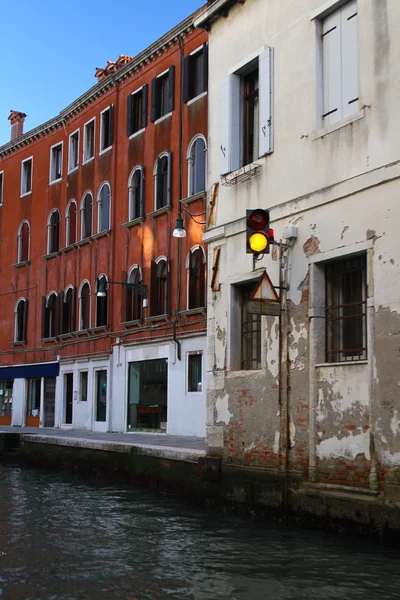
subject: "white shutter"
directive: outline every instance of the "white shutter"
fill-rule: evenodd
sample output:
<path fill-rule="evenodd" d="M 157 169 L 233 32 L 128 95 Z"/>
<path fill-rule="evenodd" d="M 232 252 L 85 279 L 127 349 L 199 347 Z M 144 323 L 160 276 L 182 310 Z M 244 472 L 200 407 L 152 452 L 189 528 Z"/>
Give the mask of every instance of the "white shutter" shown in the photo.
<path fill-rule="evenodd" d="M 240 108 L 241 100 L 241 81 L 239 76 L 232 74 L 229 79 L 230 103 L 230 171 L 234 171 L 240 168 L 241 164 L 240 154 L 241 150 L 241 112 Z"/>
<path fill-rule="evenodd" d="M 342 119 L 358 111 L 358 59 L 357 36 L 357 5 L 355 0 L 344 6 L 341 10 L 342 48 Z"/>
<path fill-rule="evenodd" d="M 273 151 L 273 48 L 268 48 L 259 55 L 259 156 L 262 156 Z"/>
<path fill-rule="evenodd" d="M 342 96 L 341 57 L 341 26 L 340 11 L 337 11 L 324 20 L 322 29 L 323 61 L 323 125 L 327 126 L 342 119 L 341 100 Z"/>
<path fill-rule="evenodd" d="M 220 84 L 220 122 L 221 126 L 220 145 L 220 170 L 221 174 L 227 174 L 230 170 L 230 109 L 229 86 L 229 77 Z"/>

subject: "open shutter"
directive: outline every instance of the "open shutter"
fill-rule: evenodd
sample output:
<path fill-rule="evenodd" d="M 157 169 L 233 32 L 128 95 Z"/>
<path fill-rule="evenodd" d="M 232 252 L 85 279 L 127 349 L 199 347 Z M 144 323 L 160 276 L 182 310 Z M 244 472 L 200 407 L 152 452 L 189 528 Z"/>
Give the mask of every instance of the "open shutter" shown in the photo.
<path fill-rule="evenodd" d="M 273 151 L 273 64 L 273 48 L 268 48 L 259 55 L 259 156 L 262 156 Z"/>
<path fill-rule="evenodd" d="M 161 161 L 160 157 L 157 158 L 156 177 L 156 206 L 155 208 L 156 210 L 162 207 L 162 182 Z"/>
<path fill-rule="evenodd" d="M 187 55 L 184 59 L 184 76 L 183 95 L 183 99 L 185 103 L 190 100 L 190 65 L 191 57 Z"/>
<path fill-rule="evenodd" d="M 148 100 L 148 85 L 144 84 L 142 88 L 142 105 L 141 124 L 141 128 L 143 128 L 147 126 L 147 122 Z"/>
<path fill-rule="evenodd" d="M 230 119 L 230 171 L 234 171 L 240 168 L 241 164 L 240 156 L 241 124 L 240 111 L 241 97 L 241 81 L 239 76 L 235 75 L 231 75 L 229 79 L 229 95 L 230 107 L 229 111 Z"/>
<path fill-rule="evenodd" d="M 230 169 L 230 120 L 229 81 L 229 77 L 221 83 L 220 90 L 220 122 L 221 126 L 220 149 L 220 170 L 221 174 L 229 173 Z"/>
<path fill-rule="evenodd" d="M 340 17 L 341 11 L 337 11 L 323 21 L 322 32 L 323 62 L 323 125 L 327 126 L 341 119 L 342 118 L 341 101 L 342 93 L 341 70 L 341 22 Z"/>
<path fill-rule="evenodd" d="M 27 331 L 28 311 L 28 299 L 26 299 L 24 303 L 23 323 L 22 324 L 22 341 L 27 342 Z"/>
<path fill-rule="evenodd" d="M 110 105 L 109 110 L 109 116 L 108 131 L 109 145 L 111 146 L 113 143 L 113 127 L 114 117 L 113 119 L 114 113 L 114 109 L 113 105 Z"/>
<path fill-rule="evenodd" d="M 203 46 L 203 66 L 202 64 L 203 70 L 203 92 L 207 91 L 208 87 L 208 42 L 205 42 Z"/>
<path fill-rule="evenodd" d="M 167 181 L 167 206 L 171 206 L 172 204 L 172 154 L 170 151 L 168 154 Z"/>
<path fill-rule="evenodd" d="M 157 313 L 157 309 L 158 305 L 157 298 L 158 289 L 157 288 L 157 265 L 153 260 L 151 263 L 151 273 L 150 296 L 150 312 L 151 316 L 155 316 Z"/>
<path fill-rule="evenodd" d="M 345 118 L 358 111 L 358 58 L 357 35 L 357 6 L 355 0 L 345 5 L 341 10 L 342 46 L 341 58 L 342 62 L 341 66 L 342 72 L 342 118 Z"/>
<path fill-rule="evenodd" d="M 132 109 L 133 97 L 131 94 L 127 96 L 127 106 L 126 127 L 126 133 L 128 137 L 133 134 L 132 133 Z"/>
<path fill-rule="evenodd" d="M 157 101 L 157 77 L 152 80 L 151 102 L 151 121 L 153 122 L 157 120 L 157 113 L 156 109 Z"/>
<path fill-rule="evenodd" d="M 175 88 L 175 68 L 176 67 L 172 66 L 169 68 L 168 79 L 169 82 L 168 87 L 168 112 L 172 112 L 174 110 Z"/>
<path fill-rule="evenodd" d="M 76 289 L 74 286 L 71 291 L 71 299 L 70 322 L 69 326 L 70 332 L 72 332 L 76 331 Z"/>
<path fill-rule="evenodd" d="M 143 218 L 144 216 L 144 169 L 142 166 L 140 169 L 140 186 L 139 190 L 140 198 L 140 207 L 139 216 Z"/>
<path fill-rule="evenodd" d="M 42 338 L 47 338 L 48 336 L 47 330 L 48 332 L 47 320 L 46 297 L 42 297 Z"/>

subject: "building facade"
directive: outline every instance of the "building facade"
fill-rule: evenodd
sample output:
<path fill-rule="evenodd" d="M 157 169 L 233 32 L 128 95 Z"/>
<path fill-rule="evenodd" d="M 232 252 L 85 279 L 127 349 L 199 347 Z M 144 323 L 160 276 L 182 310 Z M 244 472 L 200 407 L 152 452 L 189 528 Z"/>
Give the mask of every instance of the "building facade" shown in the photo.
<path fill-rule="evenodd" d="M 222 458 L 224 463 L 260 468 L 310 483 L 385 492 L 387 498 L 398 498 L 400 465 L 400 409 L 398 376 L 400 308 L 398 223 L 400 216 L 400 155 L 396 132 L 400 123 L 398 104 L 400 81 L 396 67 L 400 59 L 400 43 L 396 34 L 400 21 L 400 7 L 392 1 L 300 0 L 291 3 L 278 0 L 212 1 L 194 23 L 209 32 L 209 146 L 208 179 L 211 192 L 209 226 L 203 237 L 209 248 L 207 442 L 208 455 Z M 268 209 L 277 244 L 256 259 L 246 252 L 246 209 Z M 280 317 L 248 313 L 248 301 L 266 269 L 280 296 Z"/>
<path fill-rule="evenodd" d="M 54 118 L 24 135 L 24 113 L 10 112 L 11 141 L 0 148 L 0 265 L 3 281 L 0 294 L 0 423 L 16 426 L 52 426 L 103 431 L 128 431 L 136 429 L 154 429 L 179 434 L 204 436 L 205 424 L 206 270 L 207 255 L 202 236 L 206 208 L 207 114 L 207 33 L 194 29 L 192 15 L 134 58 L 123 56 L 95 72 L 99 82 Z M 173 233 L 178 215 L 183 215 L 187 237 L 175 239 Z"/>

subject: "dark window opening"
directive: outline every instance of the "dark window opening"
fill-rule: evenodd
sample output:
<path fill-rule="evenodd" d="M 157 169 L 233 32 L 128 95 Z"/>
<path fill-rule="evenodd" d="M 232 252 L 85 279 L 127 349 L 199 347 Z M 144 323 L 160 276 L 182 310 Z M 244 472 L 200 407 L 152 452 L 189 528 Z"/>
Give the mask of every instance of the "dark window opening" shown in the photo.
<path fill-rule="evenodd" d="M 73 288 L 69 288 L 66 293 L 63 300 L 62 323 L 62 333 L 64 334 L 73 332 L 75 329 L 75 291 Z"/>
<path fill-rule="evenodd" d="M 108 325 L 108 283 L 105 277 L 102 277 L 97 280 L 97 284 L 96 291 L 98 292 L 101 283 L 104 291 L 105 296 L 96 296 L 96 326 L 99 327 Z"/>
<path fill-rule="evenodd" d="M 32 158 L 22 163 L 22 180 L 21 193 L 24 194 L 32 192 Z"/>
<path fill-rule="evenodd" d="M 189 354 L 188 359 L 188 392 L 202 392 L 202 353 L 196 354 Z"/>
<path fill-rule="evenodd" d="M 28 392 L 27 413 L 27 417 L 40 417 L 40 411 L 41 389 L 41 378 L 28 379 Z"/>
<path fill-rule="evenodd" d="M 195 98 L 207 90 L 208 84 L 208 47 L 206 42 L 200 50 L 188 56 L 184 60 L 184 103 Z"/>
<path fill-rule="evenodd" d="M 96 422 L 106 422 L 107 397 L 107 370 L 102 370 L 100 371 L 96 371 Z"/>
<path fill-rule="evenodd" d="M 17 306 L 16 313 L 16 317 L 15 340 L 17 342 L 25 342 L 27 335 L 27 300 L 21 299 Z"/>
<path fill-rule="evenodd" d="M 58 336 L 57 310 L 57 306 L 58 300 L 56 294 L 51 294 L 45 303 L 44 310 L 44 319 L 43 338 L 52 338 Z"/>
<path fill-rule="evenodd" d="M 84 161 L 88 161 L 90 159 L 94 157 L 94 144 L 95 128 L 95 124 L 94 120 L 85 125 L 84 133 L 85 131 L 84 140 Z"/>
<path fill-rule="evenodd" d="M 69 155 L 69 169 L 70 171 L 74 169 L 78 166 L 79 162 L 79 133 L 78 131 L 70 136 Z"/>
<path fill-rule="evenodd" d="M 99 215 L 99 232 L 108 230 L 110 225 L 110 188 L 108 184 L 104 184 L 101 189 L 99 199 L 98 205 Z"/>
<path fill-rule="evenodd" d="M 147 113 L 148 91 L 148 87 L 146 83 L 141 89 L 134 93 L 129 95 L 127 99 L 127 133 L 128 137 L 146 127 L 147 123 Z"/>
<path fill-rule="evenodd" d="M 197 249 L 190 253 L 189 262 L 189 309 L 199 308 L 205 306 L 205 267 L 203 259 L 204 257 L 203 253 L 201 249 Z"/>
<path fill-rule="evenodd" d="M 51 214 L 49 225 L 49 236 L 48 253 L 50 254 L 59 251 L 60 243 L 59 245 L 60 229 L 60 217 L 58 209 Z"/>
<path fill-rule="evenodd" d="M 20 227 L 18 239 L 18 262 L 27 262 L 29 259 L 29 245 L 30 231 L 28 223 L 24 222 Z"/>
<path fill-rule="evenodd" d="M 56 181 L 62 177 L 62 145 L 60 144 L 51 149 L 51 181 Z"/>
<path fill-rule="evenodd" d="M 89 286 L 86 282 L 81 288 L 80 303 L 80 329 L 83 330 L 89 329 L 90 325 L 90 290 Z"/>
<path fill-rule="evenodd" d="M 202 138 L 197 138 L 192 146 L 191 153 L 189 160 L 191 162 L 189 180 L 190 184 L 189 195 L 193 195 L 205 191 L 206 187 L 206 149 L 204 141 Z"/>
<path fill-rule="evenodd" d="M 247 311 L 247 304 L 256 284 L 253 283 L 236 286 L 239 293 L 240 315 L 240 321 L 241 355 L 240 368 L 243 370 L 257 370 L 261 369 L 261 315 L 256 314 L 252 314 Z"/>
<path fill-rule="evenodd" d="M 167 114 L 173 111 L 174 107 L 174 67 L 172 66 L 166 73 L 153 79 L 152 84 L 151 116 L 152 123 Z"/>
<path fill-rule="evenodd" d="M 86 402 L 88 397 L 88 373 L 87 371 L 84 371 L 80 372 L 80 401 L 82 402 Z"/>
<path fill-rule="evenodd" d="M 77 211 L 76 202 L 70 202 L 68 209 L 66 227 L 67 227 L 66 236 L 66 246 L 76 243 L 76 233 Z"/>
<path fill-rule="evenodd" d="M 258 120 L 258 80 L 259 76 L 258 67 L 243 77 L 243 166 L 252 163 L 258 156 L 258 129 L 259 125 Z"/>
<path fill-rule="evenodd" d="M 113 107 L 111 106 L 101 113 L 101 129 L 100 152 L 112 146 L 113 140 Z"/>
<path fill-rule="evenodd" d="M 3 202 L 3 174 L 1 171 L 0 176 L 0 206 Z"/>
<path fill-rule="evenodd" d="M 170 171 L 169 160 L 168 156 L 163 156 L 157 159 L 156 187 L 156 210 L 168 206 L 170 203 L 170 194 L 169 187 Z"/>
<path fill-rule="evenodd" d="M 82 239 L 85 239 L 92 236 L 92 197 L 90 193 L 87 193 L 85 196 L 82 207 Z"/>
<path fill-rule="evenodd" d="M 127 287 L 126 294 L 127 294 L 126 313 L 126 320 L 129 321 L 141 320 L 142 316 L 142 297 L 134 289 Z M 132 271 L 129 277 L 128 283 L 134 284 L 138 284 L 140 281 L 140 270 L 136 268 L 132 270 Z"/>
<path fill-rule="evenodd" d="M 143 208 L 142 169 L 136 169 L 131 178 L 129 189 L 130 206 L 129 207 L 129 215 L 130 221 L 140 217 L 143 217 Z"/>

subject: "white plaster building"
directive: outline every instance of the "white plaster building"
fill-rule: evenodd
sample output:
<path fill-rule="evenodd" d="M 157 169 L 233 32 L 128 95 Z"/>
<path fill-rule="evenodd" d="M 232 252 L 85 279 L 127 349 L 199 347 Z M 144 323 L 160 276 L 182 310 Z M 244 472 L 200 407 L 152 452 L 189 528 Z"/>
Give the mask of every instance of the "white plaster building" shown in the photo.
<path fill-rule="evenodd" d="M 209 249 L 208 349 L 207 452 L 239 464 L 273 467 L 301 473 L 306 480 L 376 489 L 384 483 L 386 492 L 396 492 L 396 468 L 400 468 L 400 405 L 399 394 L 400 270 L 398 226 L 400 218 L 400 146 L 397 139 L 400 126 L 400 37 L 400 4 L 392 0 L 246 0 L 215 0 L 195 22 L 209 31 L 209 131 L 208 180 L 213 192 L 210 202 L 209 226 L 203 238 Z M 283 252 L 283 281 L 290 289 L 282 297 L 281 335 L 278 318 L 246 314 L 246 299 L 265 268 L 275 285 L 279 285 L 279 251 L 275 247 L 253 267 L 253 257 L 246 253 L 246 209 L 268 208 L 275 237 L 291 246 Z M 284 239 L 284 230 L 290 225 L 297 227 L 297 239 Z"/>

